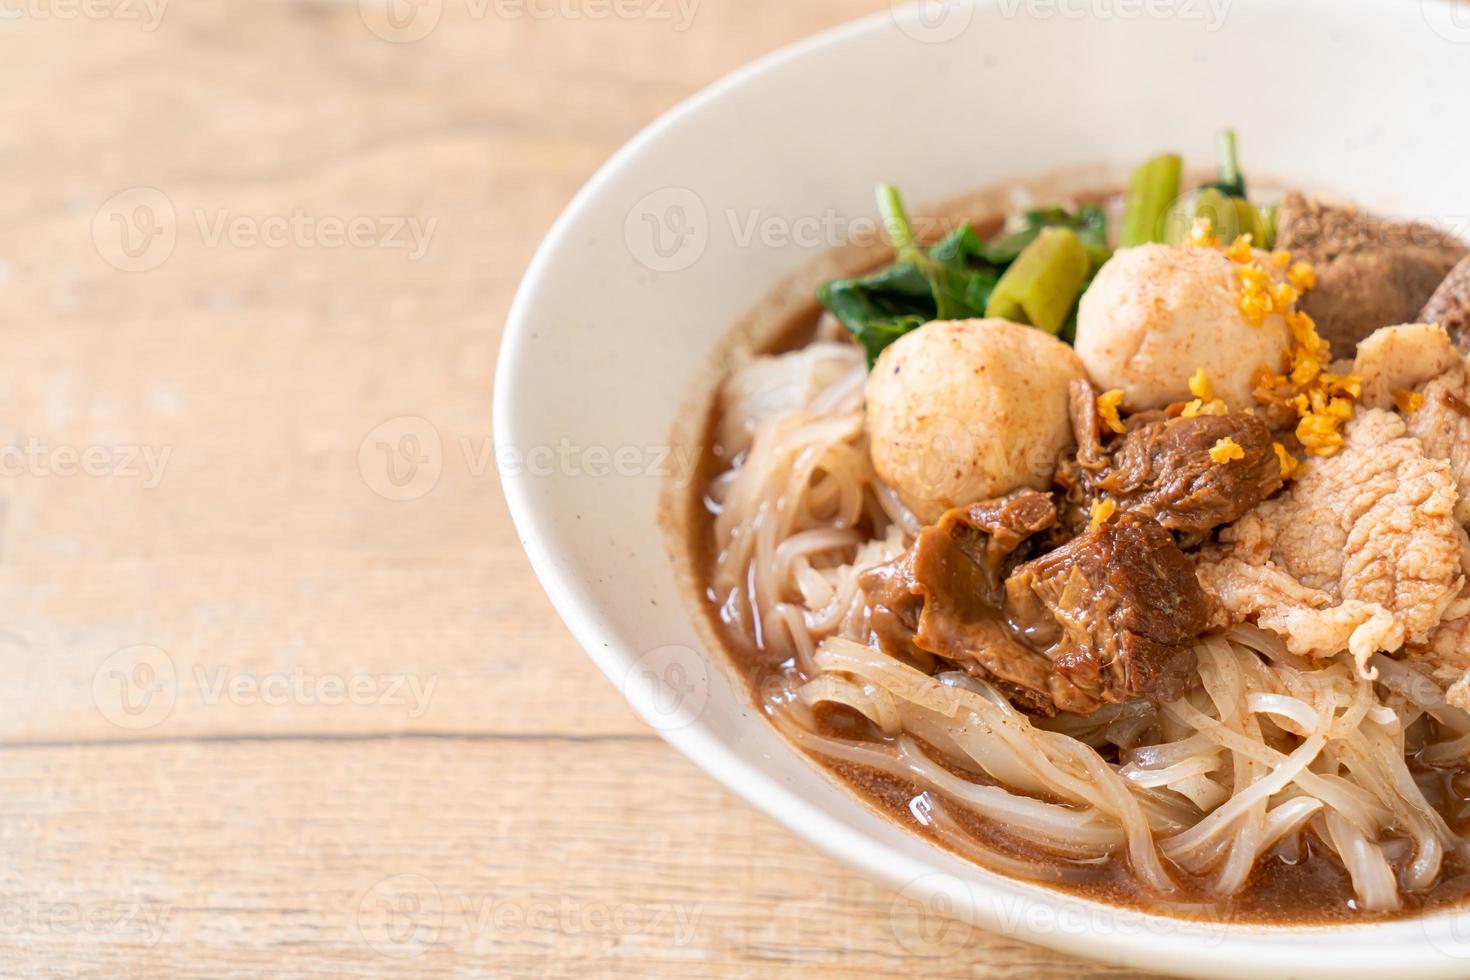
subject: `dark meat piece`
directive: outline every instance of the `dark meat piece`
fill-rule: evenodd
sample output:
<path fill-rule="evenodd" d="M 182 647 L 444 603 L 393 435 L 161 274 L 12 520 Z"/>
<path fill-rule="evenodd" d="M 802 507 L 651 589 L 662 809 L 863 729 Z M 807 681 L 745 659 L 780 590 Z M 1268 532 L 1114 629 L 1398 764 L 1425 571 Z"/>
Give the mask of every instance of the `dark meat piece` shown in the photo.
<path fill-rule="evenodd" d="M 1445 328 L 1458 351 L 1463 355 L 1470 355 L 1470 255 L 1457 264 L 1439 286 L 1417 318 L 1417 322 L 1439 324 Z"/>
<path fill-rule="evenodd" d="M 1200 534 L 1235 520 L 1282 487 L 1280 468 L 1269 429 L 1261 419 L 1244 413 L 1169 418 L 1162 413 L 1146 413 L 1129 417 L 1126 435 L 1108 452 L 1101 445 L 1094 389 L 1085 381 L 1073 381 L 1071 391 L 1072 422 L 1077 441 L 1077 477 L 1090 496 L 1111 498 L 1119 509 L 1154 518 L 1166 529 L 1184 534 Z M 1221 439 L 1232 439 L 1244 453 L 1242 458 L 1220 463 L 1209 454 Z"/>
<path fill-rule="evenodd" d="M 1166 529 L 1183 534 L 1201 534 L 1234 521 L 1282 487 L 1281 467 L 1270 432 L 1261 419 L 1240 412 L 1217 416 L 1208 415 L 1151 422 L 1127 433 L 1115 455 L 1113 467 L 1090 482 L 1092 492 L 1112 498 L 1121 509 L 1156 519 Z M 1218 463 L 1210 451 L 1226 438 L 1238 445 L 1244 456 Z"/>
<path fill-rule="evenodd" d="M 1090 382 L 1079 379 L 1071 382 L 1069 386 L 1069 406 L 1070 420 L 1077 446 L 1076 460 L 1083 473 L 1092 472 L 1102 469 L 1107 463 L 1107 457 L 1102 444 L 1102 427 L 1097 408 L 1097 391 Z"/>
<path fill-rule="evenodd" d="M 1018 568 L 1006 581 L 1007 606 L 1013 621 L 1026 625 L 1029 642 L 1047 644 L 1047 654 L 1058 674 L 1094 703 L 1121 703 L 1136 695 L 1172 701 L 1184 693 L 1193 665 L 1192 640 L 1207 626 L 1207 602 L 1191 563 L 1157 521 L 1127 512 L 1108 523 Z"/>
<path fill-rule="evenodd" d="M 1204 600 L 1191 567 L 1169 534 L 1154 522 L 1129 515 L 1025 565 L 1003 581 L 1003 566 L 1028 536 L 1052 529 L 1057 514 L 1048 495 L 1023 490 L 1000 501 L 953 510 L 922 532 L 905 557 L 866 572 L 859 581 L 871 606 L 870 622 L 883 650 L 916 661 L 920 652 L 943 658 L 997 685 L 1020 709 L 1047 716 L 1059 710 L 1085 714 L 1132 696 L 1176 696 L 1190 666 L 1190 650 L 1175 634 L 1193 636 L 1204 626 Z M 1136 606 L 1154 602 L 1171 625 L 1159 628 L 1151 611 Z M 1049 556 L 1064 555 L 1065 580 L 1058 580 Z M 1110 627 L 1123 631 L 1109 639 L 1101 634 Z M 1055 593 L 1055 611 L 1041 598 Z"/>
<path fill-rule="evenodd" d="M 1052 690 L 1053 671 L 1047 657 L 1021 643 L 1012 633 L 1001 612 L 1003 589 L 1000 564 L 1027 534 L 1050 527 L 1056 518 L 1049 495 L 1025 491 L 1000 502 L 1001 508 L 985 504 L 949 511 L 937 524 L 922 531 L 909 555 L 912 580 L 923 603 L 912 642 L 919 648 L 963 666 L 967 670 L 997 682 L 1013 701 L 1032 711 L 1049 714 L 1053 700 L 1066 693 Z"/>
<path fill-rule="evenodd" d="M 1092 500 L 1084 483 L 1083 475 L 1085 471 L 1077 452 L 1064 452 L 1058 463 L 1053 481 L 1058 499 L 1058 518 L 1056 527 L 1050 533 L 1052 547 L 1058 546 L 1084 532 L 1090 524 L 1090 509 Z"/>
<path fill-rule="evenodd" d="M 1468 254 L 1464 244 L 1429 224 L 1383 219 L 1350 206 L 1329 205 L 1295 191 L 1286 195 L 1278 213 L 1276 248 L 1290 250 L 1294 257 L 1314 264 L 1318 284 L 1304 296 L 1302 307 L 1318 323 L 1320 335 L 1332 343 L 1336 355 L 1351 357 L 1356 344 L 1378 327 L 1416 322 L 1422 308 L 1455 264 Z"/>
<path fill-rule="evenodd" d="M 999 499 L 952 510 L 944 515 L 939 522 L 925 530 L 940 532 L 934 538 L 945 537 L 963 552 L 983 577 L 982 586 L 987 597 L 998 601 L 1001 594 L 1005 560 L 1016 551 L 1028 537 L 1053 526 L 1056 520 L 1056 508 L 1050 494 L 1024 489 Z"/>
<path fill-rule="evenodd" d="M 1025 489 L 1001 499 L 948 511 L 937 524 L 922 529 L 912 549 L 899 559 L 864 572 L 859 581 L 870 604 L 870 624 L 884 651 L 908 661 L 921 661 L 923 652 L 958 661 L 969 660 L 961 624 L 972 624 L 971 631 L 987 636 L 969 641 L 971 649 L 1002 648 L 1010 640 L 996 611 L 1003 594 L 1004 562 L 1030 535 L 1053 526 L 1057 514 L 1050 495 Z M 1035 702 L 1025 696 L 1025 680 L 1044 679 L 1044 661 L 1040 671 L 1025 672 L 1015 678 L 1017 702 Z M 1003 657 L 995 676 L 1010 691 Z M 1019 666 L 1032 653 L 1020 647 L 1013 651 Z M 1031 704 L 1038 711 L 1044 702 Z"/>

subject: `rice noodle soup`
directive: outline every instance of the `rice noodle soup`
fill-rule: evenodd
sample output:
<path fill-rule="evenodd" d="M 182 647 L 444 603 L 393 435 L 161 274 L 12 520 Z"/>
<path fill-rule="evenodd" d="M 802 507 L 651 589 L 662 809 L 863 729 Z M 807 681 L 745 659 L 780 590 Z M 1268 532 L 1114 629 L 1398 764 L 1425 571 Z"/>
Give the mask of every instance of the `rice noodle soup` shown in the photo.
<path fill-rule="evenodd" d="M 1251 197 L 1229 132 L 1222 135 L 1217 179 L 1191 187 L 1173 153 L 1143 162 L 1126 188 L 919 234 L 891 186 L 877 196 L 893 255 L 885 266 L 823 284 L 815 302 L 788 307 L 778 343 L 736 355 L 714 398 L 686 546 L 700 577 L 700 607 L 768 720 L 799 748 L 892 818 L 988 870 L 1148 911 L 1246 921 L 1343 921 L 1404 914 L 1463 900 L 1470 881 L 1470 369 L 1470 259 L 1463 244 L 1429 225 L 1394 223 L 1352 205 L 1288 190 L 1275 201 Z"/>

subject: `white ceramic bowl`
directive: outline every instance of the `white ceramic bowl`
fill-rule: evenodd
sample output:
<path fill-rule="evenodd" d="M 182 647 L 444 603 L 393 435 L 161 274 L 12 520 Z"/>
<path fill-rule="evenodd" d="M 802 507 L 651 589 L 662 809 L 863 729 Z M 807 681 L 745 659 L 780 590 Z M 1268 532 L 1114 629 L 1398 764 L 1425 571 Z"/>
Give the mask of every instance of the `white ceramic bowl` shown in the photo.
<path fill-rule="evenodd" d="M 575 198 L 535 257 L 509 317 L 496 380 L 495 437 L 508 503 L 535 570 L 572 632 L 638 711 L 683 753 L 738 794 L 829 853 L 903 889 L 894 906 L 894 933 L 917 958 L 959 946 L 971 927 L 996 930 L 1073 953 L 1156 970 L 1203 976 L 1470 976 L 1470 914 L 1334 928 L 1226 927 L 1120 912 L 986 873 L 906 832 L 825 778 L 759 718 L 719 655 L 708 655 L 681 590 L 659 523 L 661 490 L 682 461 L 666 454 L 673 430 L 690 422 L 689 400 L 733 324 L 760 299 L 836 241 L 867 228 L 874 182 L 894 180 L 914 202 L 942 200 L 1019 175 L 1100 166 L 1117 169 L 1169 147 L 1208 162 L 1219 127 L 1238 127 L 1248 172 L 1335 186 L 1418 218 L 1436 216 L 1462 226 L 1470 211 L 1470 133 L 1461 124 L 1470 81 L 1470 12 L 1436 0 L 995 0 L 981 4 L 933 3 L 871 17 L 767 57 L 701 93 L 650 126 L 614 157 Z"/>

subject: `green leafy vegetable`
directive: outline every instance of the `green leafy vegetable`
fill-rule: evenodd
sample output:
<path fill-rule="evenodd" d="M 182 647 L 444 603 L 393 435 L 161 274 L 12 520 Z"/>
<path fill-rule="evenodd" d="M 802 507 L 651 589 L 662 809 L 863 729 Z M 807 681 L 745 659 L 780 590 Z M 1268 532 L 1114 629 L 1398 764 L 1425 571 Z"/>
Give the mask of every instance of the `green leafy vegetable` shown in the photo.
<path fill-rule="evenodd" d="M 1267 248 L 1274 248 L 1277 236 L 1277 220 L 1279 205 L 1271 205 L 1256 209 L 1260 228 L 1263 232 L 1262 247 Z"/>
<path fill-rule="evenodd" d="M 1227 129 L 1220 137 L 1216 181 L 1201 186 L 1174 206 L 1165 220 L 1164 240 L 1177 245 L 1187 241 L 1198 218 L 1208 218 L 1214 238 L 1227 244 L 1244 234 L 1251 234 L 1256 247 L 1267 249 L 1274 247 L 1275 231 L 1274 209 L 1268 213 L 1253 206 L 1247 198 L 1245 181 L 1239 165 L 1236 135 Z"/>
<path fill-rule="evenodd" d="M 1081 207 L 1074 215 L 1061 208 L 1036 209 L 1024 211 L 1020 227 L 981 247 L 980 255 L 987 261 L 999 266 L 1006 266 L 1017 259 L 1025 248 L 1031 245 L 1046 228 L 1065 228 L 1074 231 L 1085 248 L 1094 268 L 1100 267 L 1111 255 L 1107 237 L 1107 221 L 1105 213 L 1099 205 L 1089 204 Z"/>
<path fill-rule="evenodd" d="M 1212 188 L 1229 197 L 1244 199 L 1248 198 L 1245 182 L 1239 166 L 1237 139 L 1235 131 L 1226 129 L 1219 136 L 1217 156 L 1217 170 L 1218 178 L 1216 182 L 1204 185 L 1201 189 Z"/>
<path fill-rule="evenodd" d="M 1057 333 L 1069 343 L 1075 338 L 1076 300 L 1085 291 L 1100 268 L 1113 255 L 1108 240 L 1108 225 L 1105 211 L 1100 205 L 1082 205 L 1074 215 L 1059 207 L 1024 211 L 1019 228 L 1002 235 L 983 247 L 982 256 L 998 266 L 1009 266 L 1048 229 L 1066 229 L 1074 232 L 1089 259 L 1087 272 L 1080 289 L 1074 294 L 1070 312 L 1058 330 L 1048 328 L 1049 332 Z M 994 308 L 987 304 L 987 316 L 999 315 L 1040 326 L 1037 321 L 990 311 Z"/>
<path fill-rule="evenodd" d="M 904 334 L 931 320 L 936 306 L 929 282 L 912 263 L 897 263 L 867 278 L 850 280 L 834 280 L 821 286 L 817 295 L 821 304 L 835 315 L 866 350 L 870 366 L 885 347 Z"/>
<path fill-rule="evenodd" d="M 954 231 L 927 252 L 917 242 L 899 194 L 891 184 L 878 187 L 878 203 L 886 231 L 896 253 L 896 262 L 874 274 L 860 279 L 836 280 L 824 284 L 818 291 L 818 300 L 831 311 L 866 349 L 870 365 L 889 343 L 934 319 L 962 319 L 981 316 L 1000 272 L 979 259 L 981 244 L 968 224 Z"/>
<path fill-rule="evenodd" d="M 1058 208 L 1027 210 L 1019 227 L 989 242 L 982 241 L 968 224 L 956 229 L 926 251 L 919 245 L 897 190 L 887 183 L 878 188 L 877 197 L 886 233 L 895 250 L 895 263 L 867 277 L 826 282 L 818 291 L 819 302 L 834 314 L 865 348 L 870 365 L 891 342 L 930 321 L 986 317 L 995 290 L 1003 275 L 1049 229 L 1064 229 L 1084 254 L 1084 282 L 1110 257 L 1105 213 L 1093 204 L 1073 214 Z M 1016 317 L 1028 315 L 1028 308 L 1049 324 L 1055 317 L 1056 299 L 1049 304 L 1034 292 L 1025 292 Z M 1070 285 L 1061 316 L 1075 304 L 1076 292 Z M 1047 328 L 1055 334 L 1061 324 Z"/>
<path fill-rule="evenodd" d="M 1089 275 L 1092 261 L 1078 234 L 1068 227 L 1049 227 L 1040 231 L 1035 240 L 1022 251 L 993 290 L 986 312 L 987 316 L 998 317 L 1033 326 L 1055 335 L 1065 325 Z"/>
<path fill-rule="evenodd" d="M 1125 202 L 1125 208 L 1120 235 L 1121 247 L 1131 247 L 1162 240 L 1166 213 L 1178 197 L 1182 170 L 1182 158 L 1176 154 L 1164 154 L 1146 161 L 1133 171 Z"/>
<path fill-rule="evenodd" d="M 1207 186 L 1196 191 L 1173 209 L 1166 220 L 1165 239 L 1172 244 L 1180 244 L 1188 241 L 1195 222 L 1202 217 L 1209 220 L 1212 235 L 1224 244 L 1229 244 L 1242 234 L 1251 234 L 1256 247 L 1270 249 L 1274 244 L 1274 222 L 1245 199 L 1225 195 L 1217 187 Z"/>

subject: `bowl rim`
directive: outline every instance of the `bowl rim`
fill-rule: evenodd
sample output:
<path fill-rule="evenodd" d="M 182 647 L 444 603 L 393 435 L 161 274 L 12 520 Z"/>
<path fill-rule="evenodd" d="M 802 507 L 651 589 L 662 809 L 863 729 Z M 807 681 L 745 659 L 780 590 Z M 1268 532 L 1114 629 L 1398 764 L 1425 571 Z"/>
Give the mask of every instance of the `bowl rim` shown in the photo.
<path fill-rule="evenodd" d="M 1423 923 L 1429 918 L 1414 915 L 1365 923 L 1231 925 L 1206 957 L 1197 942 L 1207 936 L 1218 941 L 1222 932 L 1167 916 L 1138 912 L 1140 918 L 1173 923 L 1176 928 L 1143 936 L 1125 930 L 1035 932 L 978 908 L 971 925 L 1095 961 L 1099 960 L 1196 976 L 1242 976 L 1267 971 L 1267 975 L 1378 977 L 1390 965 L 1403 976 L 1458 976 L 1461 962 L 1436 950 L 1422 931 L 1418 943 L 1388 935 L 1394 926 Z M 497 446 L 520 445 L 517 405 L 535 397 L 518 383 L 517 365 L 527 356 L 533 317 L 543 291 L 555 287 L 550 273 L 592 204 L 631 164 L 669 132 L 727 99 L 751 80 L 822 50 L 883 29 L 899 18 L 914 16 L 923 3 L 892 0 L 890 7 L 807 36 L 738 67 L 655 117 L 616 151 L 581 187 L 559 215 L 529 261 L 504 325 L 493 381 L 492 442 Z M 923 861 L 898 852 L 833 819 L 794 790 L 763 773 L 710 732 L 702 719 L 676 728 L 652 724 L 655 731 L 692 763 L 736 795 L 820 851 L 868 876 L 928 900 L 954 893 L 948 887 L 954 876 Z M 612 681 L 641 718 L 650 723 L 659 717 L 653 691 L 640 685 L 622 685 L 631 656 L 618 636 L 608 636 L 595 622 L 596 598 L 561 565 L 538 531 L 549 516 L 537 508 L 534 479 L 527 472 L 500 471 L 506 507 L 535 574 L 560 618 L 596 666 Z M 1046 889 L 1057 903 L 1082 901 L 1113 910 L 1113 906 Z M 977 866 L 981 888 L 988 888 L 983 878 L 1004 877 Z M 1330 938 L 1337 954 L 1326 960 L 1321 940 Z M 1373 9 L 1372 0 L 1336 0 Z M 972 6 L 993 5 L 997 0 L 960 0 Z"/>

